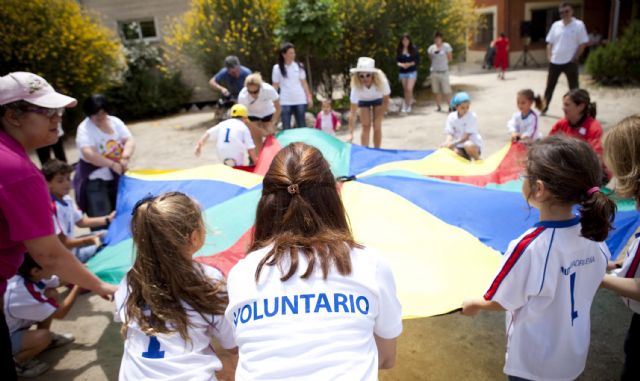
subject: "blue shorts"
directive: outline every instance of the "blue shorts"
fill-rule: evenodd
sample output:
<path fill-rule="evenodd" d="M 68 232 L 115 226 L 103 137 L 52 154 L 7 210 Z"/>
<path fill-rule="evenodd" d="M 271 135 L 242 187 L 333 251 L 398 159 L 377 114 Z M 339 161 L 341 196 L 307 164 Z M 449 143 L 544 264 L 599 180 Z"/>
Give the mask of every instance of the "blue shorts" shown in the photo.
<path fill-rule="evenodd" d="M 399 79 L 416 79 L 417 77 L 417 71 L 412 71 L 414 72 L 403 73 L 399 73 Z"/>
<path fill-rule="evenodd" d="M 12 354 L 14 355 L 20 351 L 22 347 L 22 339 L 25 332 L 28 331 L 28 327 L 24 329 L 20 329 L 12 333 L 11 334 L 11 340 Z"/>
<path fill-rule="evenodd" d="M 358 101 L 358 107 L 364 108 L 369 107 L 373 107 L 382 105 L 383 101 L 382 97 L 381 99 L 377 99 L 368 101 Z"/>

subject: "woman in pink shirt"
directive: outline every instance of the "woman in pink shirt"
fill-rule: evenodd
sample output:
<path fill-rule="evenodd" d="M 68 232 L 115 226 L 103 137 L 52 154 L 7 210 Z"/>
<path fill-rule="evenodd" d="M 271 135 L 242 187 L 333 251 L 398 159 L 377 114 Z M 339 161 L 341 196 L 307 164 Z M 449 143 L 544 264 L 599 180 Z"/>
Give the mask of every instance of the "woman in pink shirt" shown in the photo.
<path fill-rule="evenodd" d="M 88 271 L 61 243 L 55 235 L 47 186 L 40 171 L 29 159 L 27 151 L 53 144 L 58 138 L 58 124 L 66 107 L 73 107 L 77 103 L 75 99 L 58 93 L 42 78 L 34 74 L 25 72 L 14 72 L 0 78 L 0 295 L 4 294 L 7 282 L 16 272 L 22 261 L 24 253 L 28 252 L 46 271 L 68 281 L 107 297 L 113 294 L 117 288 L 101 281 Z M 15 369 L 20 374 L 28 375 L 30 369 L 36 370 L 43 367 L 42 363 L 14 364 L 8 330 L 3 311 L 0 315 L 0 368 L 9 379 L 16 379 Z"/>

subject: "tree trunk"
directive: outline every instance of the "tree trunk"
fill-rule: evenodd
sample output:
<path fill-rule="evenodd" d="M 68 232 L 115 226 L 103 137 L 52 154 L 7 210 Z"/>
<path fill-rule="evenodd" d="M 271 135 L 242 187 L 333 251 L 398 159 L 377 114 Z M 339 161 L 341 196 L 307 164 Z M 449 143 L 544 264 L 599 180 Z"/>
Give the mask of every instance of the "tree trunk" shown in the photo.
<path fill-rule="evenodd" d="M 314 91 L 314 90 L 312 74 L 310 63 L 310 59 L 309 58 L 310 54 L 308 52 L 306 55 L 306 66 L 307 70 L 308 78 L 309 89 L 313 97 Z"/>

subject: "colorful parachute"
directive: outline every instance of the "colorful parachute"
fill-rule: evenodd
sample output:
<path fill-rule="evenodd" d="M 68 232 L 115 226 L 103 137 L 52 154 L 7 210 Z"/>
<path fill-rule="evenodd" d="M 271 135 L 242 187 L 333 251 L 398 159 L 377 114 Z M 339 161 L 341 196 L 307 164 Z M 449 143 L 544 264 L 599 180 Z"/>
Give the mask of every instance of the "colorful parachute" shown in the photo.
<path fill-rule="evenodd" d="M 197 260 L 215 266 L 226 273 L 244 254 L 250 240 L 257 203 L 260 197 L 262 177 L 278 150 L 292 142 L 301 141 L 320 148 L 336 176 L 355 176 L 354 180 L 343 183 L 341 193 L 357 241 L 383 252 L 393 268 L 405 317 L 433 316 L 459 307 L 463 298 L 481 295 L 499 266 L 500 259 L 509 242 L 537 221 L 537 210 L 529 208 L 520 193 L 521 183 L 518 179 L 526 148 L 518 144 L 509 145 L 483 161 L 471 163 L 446 150 L 420 151 L 379 150 L 348 144 L 314 129 L 296 129 L 282 132 L 268 140 L 253 173 L 216 165 L 176 171 L 132 171 L 121 178 L 116 217 L 109 230 L 107 247 L 88 263 L 90 269 L 104 280 L 115 283 L 130 269 L 134 254 L 129 228 L 132 208 L 138 200 L 149 193 L 156 194 L 176 190 L 189 194 L 201 203 L 209 231 L 204 247 L 196 254 Z M 640 225 L 640 219 L 632 204 L 621 199 L 613 231 L 607 242 L 615 257 Z"/>

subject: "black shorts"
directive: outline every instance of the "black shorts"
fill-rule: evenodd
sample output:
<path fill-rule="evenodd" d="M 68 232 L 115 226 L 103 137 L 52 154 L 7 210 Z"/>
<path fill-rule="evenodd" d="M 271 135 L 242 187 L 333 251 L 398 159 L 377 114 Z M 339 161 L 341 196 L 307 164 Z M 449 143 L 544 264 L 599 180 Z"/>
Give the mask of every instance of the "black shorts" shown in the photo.
<path fill-rule="evenodd" d="M 270 115 L 260 118 L 261 117 L 250 116 L 248 117 L 250 121 L 254 121 L 269 122 L 272 120 L 273 114 L 270 114 Z"/>
<path fill-rule="evenodd" d="M 369 107 L 373 107 L 382 105 L 383 101 L 383 99 L 381 98 L 379 99 L 372 100 L 368 101 L 359 101 L 358 103 L 358 107 L 364 108 Z"/>

